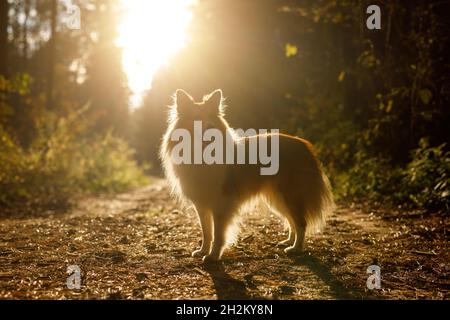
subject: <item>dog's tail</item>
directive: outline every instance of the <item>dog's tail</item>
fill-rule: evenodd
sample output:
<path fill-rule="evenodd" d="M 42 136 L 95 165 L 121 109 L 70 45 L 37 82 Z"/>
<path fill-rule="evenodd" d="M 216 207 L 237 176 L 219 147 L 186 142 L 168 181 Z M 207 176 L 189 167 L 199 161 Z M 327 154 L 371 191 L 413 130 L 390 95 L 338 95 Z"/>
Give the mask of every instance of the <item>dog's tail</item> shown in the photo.
<path fill-rule="evenodd" d="M 335 207 L 335 203 L 333 197 L 331 186 L 328 178 L 322 171 L 320 175 L 316 180 L 314 184 L 317 184 L 314 186 L 310 186 L 310 198 L 305 203 L 305 217 L 307 224 L 307 228 L 306 233 L 315 233 L 321 230 L 325 223 L 327 217 L 334 211 Z"/>

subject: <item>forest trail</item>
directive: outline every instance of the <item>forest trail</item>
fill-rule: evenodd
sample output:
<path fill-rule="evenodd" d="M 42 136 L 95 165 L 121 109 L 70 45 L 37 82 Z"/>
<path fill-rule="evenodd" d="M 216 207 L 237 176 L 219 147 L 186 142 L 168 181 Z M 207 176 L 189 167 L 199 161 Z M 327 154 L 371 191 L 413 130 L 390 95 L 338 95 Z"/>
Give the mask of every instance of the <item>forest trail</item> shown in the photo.
<path fill-rule="evenodd" d="M 417 217 L 418 213 L 386 212 L 379 210 L 373 212 L 357 206 L 340 206 L 330 218 L 324 231 L 307 239 L 305 255 L 295 258 L 288 258 L 277 244 L 286 237 L 281 220 L 265 210 L 256 210 L 244 215 L 241 232 L 235 245 L 225 251 L 223 263 L 205 267 L 198 258 L 192 258 L 190 254 L 199 245 L 201 232 L 193 209 L 182 210 L 170 196 L 166 181 L 154 178 L 152 184 L 137 190 L 112 196 L 95 197 L 84 199 L 66 213 L 43 213 L 34 217 L 0 218 L 0 298 L 5 299 L 252 299 L 384 299 L 413 298 L 450 299 L 448 236 L 448 219 L 438 215 Z M 367 266 L 378 264 L 381 270 L 381 290 L 370 290 L 366 288 Z M 68 265 L 78 265 L 81 270 L 81 286 L 79 290 L 66 288 Z"/>

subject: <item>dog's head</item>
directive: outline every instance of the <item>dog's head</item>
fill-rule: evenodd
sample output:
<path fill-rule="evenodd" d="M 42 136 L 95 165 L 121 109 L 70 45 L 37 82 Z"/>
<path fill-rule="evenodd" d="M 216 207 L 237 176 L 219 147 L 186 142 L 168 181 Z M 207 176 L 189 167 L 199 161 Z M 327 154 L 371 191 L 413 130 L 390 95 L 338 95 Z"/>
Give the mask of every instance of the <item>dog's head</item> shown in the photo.
<path fill-rule="evenodd" d="M 189 128 L 193 126 L 194 121 L 202 121 L 203 130 L 211 128 L 223 128 L 222 118 L 224 114 L 223 96 L 222 91 L 218 89 L 209 94 L 204 96 L 202 102 L 195 102 L 191 96 L 183 90 L 178 89 L 175 94 L 174 111 L 176 115 L 178 127 Z"/>

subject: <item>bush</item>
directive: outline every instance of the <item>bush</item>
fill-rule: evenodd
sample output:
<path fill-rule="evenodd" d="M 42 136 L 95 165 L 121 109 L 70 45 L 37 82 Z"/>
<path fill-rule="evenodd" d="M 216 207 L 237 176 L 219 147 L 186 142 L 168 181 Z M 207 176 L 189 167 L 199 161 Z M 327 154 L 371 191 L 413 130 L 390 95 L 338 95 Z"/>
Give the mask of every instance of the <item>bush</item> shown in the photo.
<path fill-rule="evenodd" d="M 72 195 L 87 193 L 116 192 L 141 185 L 148 181 L 142 170 L 133 159 L 134 150 L 130 149 L 125 141 L 116 137 L 110 132 L 90 137 L 83 134 L 83 124 L 80 113 L 74 113 L 67 116 L 58 118 L 52 113 L 45 113 L 39 120 L 37 126 L 38 136 L 27 150 L 16 143 L 0 125 L 0 162 L 1 166 L 0 175 L 0 206 L 11 206 L 23 203 L 37 203 L 44 204 L 66 202 Z"/>
<path fill-rule="evenodd" d="M 450 208 L 450 152 L 445 151 L 445 143 L 435 147 L 430 147 L 427 139 L 421 139 L 419 143 L 419 147 L 412 152 L 412 160 L 408 165 L 405 171 L 404 180 L 411 192 L 408 196 L 409 200 L 416 206 L 420 207 L 424 206 L 430 208 L 444 208 L 448 211 Z"/>
<path fill-rule="evenodd" d="M 104 136 L 95 140 L 89 144 L 85 144 L 83 154 L 95 154 L 95 156 L 81 159 L 84 174 L 80 182 L 82 189 L 97 193 L 100 192 L 115 192 L 122 191 L 131 187 L 136 187 L 147 182 L 147 180 L 143 173 L 144 168 L 140 168 L 133 159 L 134 157 L 134 152 L 124 140 L 115 137 L 109 132 Z"/>
<path fill-rule="evenodd" d="M 403 176 L 401 169 L 392 167 L 388 159 L 381 157 L 370 157 L 363 151 L 358 151 L 355 156 L 354 164 L 349 170 L 339 173 L 335 180 L 337 198 L 354 199 L 362 199 L 376 201 L 386 199 L 392 199 L 397 198 L 402 191 L 402 187 L 401 183 Z"/>
<path fill-rule="evenodd" d="M 393 167 L 389 159 L 380 157 L 369 157 L 364 151 L 359 151 L 355 157 L 355 163 L 350 170 L 339 173 L 334 181 L 337 197 L 343 199 L 362 199 L 389 202 L 412 208 L 420 208 L 432 210 L 450 210 L 450 152 L 445 151 L 445 144 L 434 147 L 430 147 L 427 139 L 421 139 L 418 148 L 412 152 L 412 159 L 405 168 Z"/>

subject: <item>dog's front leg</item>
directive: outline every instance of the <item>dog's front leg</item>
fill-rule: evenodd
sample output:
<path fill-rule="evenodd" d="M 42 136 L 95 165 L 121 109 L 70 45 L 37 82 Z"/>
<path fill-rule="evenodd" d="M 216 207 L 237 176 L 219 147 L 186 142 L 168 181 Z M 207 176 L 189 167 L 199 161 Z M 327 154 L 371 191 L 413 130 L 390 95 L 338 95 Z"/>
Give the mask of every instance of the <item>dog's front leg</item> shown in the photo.
<path fill-rule="evenodd" d="M 202 230 L 202 243 L 200 249 L 196 250 L 192 252 L 192 256 L 195 257 L 197 256 L 202 257 L 210 253 L 213 233 L 212 227 L 213 227 L 212 215 L 210 210 L 203 208 L 196 207 L 196 209 L 200 222 Z"/>
<path fill-rule="evenodd" d="M 218 261 L 221 257 L 225 247 L 227 240 L 227 232 L 229 227 L 230 221 L 231 216 L 229 212 L 222 210 L 224 211 L 214 212 L 213 214 L 214 236 L 211 253 L 205 256 L 204 256 L 203 260 L 205 263 Z"/>

